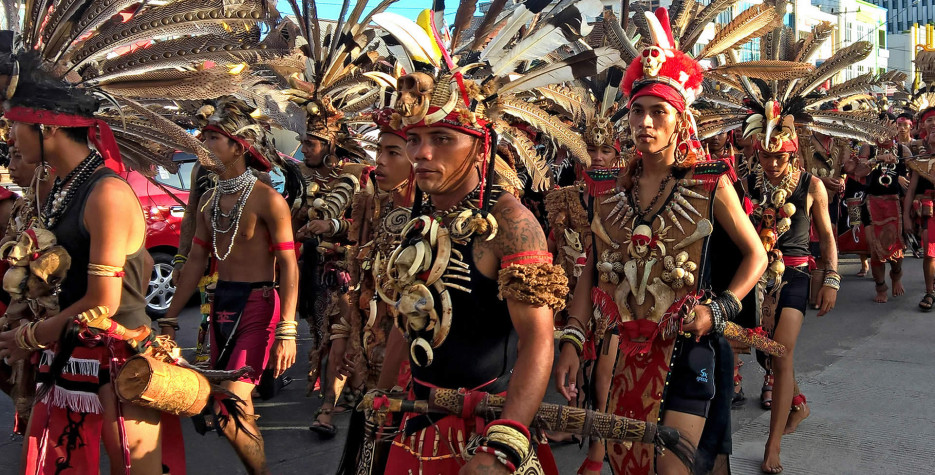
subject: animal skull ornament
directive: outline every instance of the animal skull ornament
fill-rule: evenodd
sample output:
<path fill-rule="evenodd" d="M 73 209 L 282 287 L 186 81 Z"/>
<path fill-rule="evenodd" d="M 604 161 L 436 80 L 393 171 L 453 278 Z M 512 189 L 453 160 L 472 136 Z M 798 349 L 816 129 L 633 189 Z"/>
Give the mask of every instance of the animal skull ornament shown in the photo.
<path fill-rule="evenodd" d="M 613 146 L 614 136 L 612 123 L 608 117 L 598 116 L 589 120 L 586 127 L 586 133 L 585 140 L 589 145 L 602 146 L 604 145 Z"/>
<path fill-rule="evenodd" d="M 435 87 L 435 83 L 434 78 L 427 74 L 418 72 L 414 72 L 406 75 L 398 79 L 398 88 L 399 93 L 396 104 L 396 108 L 402 117 L 411 118 L 422 118 L 428 111 L 428 107 L 430 99 Z"/>
<path fill-rule="evenodd" d="M 565 245 L 569 247 L 578 252 L 583 252 L 583 246 L 580 240 L 579 233 L 573 230 L 569 229 L 564 230 L 565 241 Z"/>
<path fill-rule="evenodd" d="M 428 288 L 421 284 L 413 284 L 402 292 L 399 300 L 396 304 L 396 310 L 407 318 L 407 327 L 415 331 L 428 330 L 433 329 L 438 320 L 437 314 L 435 310 L 435 302 L 433 297 Z"/>
<path fill-rule="evenodd" d="M 657 76 L 662 66 L 666 60 L 666 56 L 665 52 L 662 48 L 655 46 L 651 46 L 642 50 L 642 59 L 641 59 L 644 75 L 651 77 Z"/>
<path fill-rule="evenodd" d="M 631 256 L 635 258 L 646 258 L 653 244 L 652 236 L 653 236 L 652 230 L 648 225 L 642 224 L 633 229 L 629 251 Z"/>
<path fill-rule="evenodd" d="M 775 220 L 775 210 L 770 208 L 763 211 L 763 215 L 761 221 L 762 229 L 773 229 L 776 223 Z"/>

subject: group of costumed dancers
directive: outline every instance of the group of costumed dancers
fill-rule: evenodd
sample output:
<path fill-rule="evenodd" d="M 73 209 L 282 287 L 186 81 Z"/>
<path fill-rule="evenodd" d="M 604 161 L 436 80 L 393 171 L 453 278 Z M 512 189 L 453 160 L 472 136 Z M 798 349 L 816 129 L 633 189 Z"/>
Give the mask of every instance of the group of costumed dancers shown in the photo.
<path fill-rule="evenodd" d="M 367 1 L 345 2 L 337 22 L 320 22 L 314 2 L 294 2 L 288 19 L 264 0 L 76 1 L 34 0 L 6 17 L 9 30 L 0 32 L 0 86 L 10 178 L 24 191 L 0 195 L 6 313 L 0 319 L 0 378 L 16 409 L 14 432 L 23 435 L 23 473 L 96 473 L 103 445 L 113 473 L 186 473 L 180 417 L 227 437 L 248 473 L 269 473 L 252 397 L 263 379 L 278 380 L 296 361 L 300 317 L 309 324 L 308 394 L 322 397 L 310 429 L 326 439 L 337 435 L 333 414 L 344 404 L 352 413 L 339 473 L 558 473 L 547 440 L 575 437 L 589 444 L 578 474 L 730 473 L 731 408 L 744 403 L 740 355 L 754 352 L 765 373 L 759 404 L 772 412 L 761 470 L 779 474 L 781 441 L 810 414 L 793 372 L 796 341 L 809 308 L 820 317 L 834 308 L 839 289 L 838 253 L 861 254 L 874 278 L 877 303 L 902 294 L 904 250 L 923 256 L 926 311 L 935 304 L 935 248 L 932 244 L 935 178 L 925 154 L 935 145 L 935 95 L 898 72 L 866 74 L 840 82 L 841 71 L 869 56 L 873 45 L 859 41 L 817 58 L 834 27 L 822 22 L 800 38 L 782 23 L 786 3 L 768 0 L 740 11 L 705 44 L 698 44 L 706 28 L 737 2 L 675 1 L 668 10 L 632 5 L 619 16 L 597 0 L 493 2 L 476 18 L 474 1 L 459 3 L 449 29 L 441 1 L 412 20 L 386 11 L 392 0 L 366 12 Z M 172 169 L 176 149 L 197 156 L 173 277 L 177 292 L 166 314 L 153 323 L 144 308 L 152 260 L 146 250 L 146 222 L 138 200 L 120 174 L 131 168 L 151 177 L 158 166 Z M 187 361 L 174 341 L 182 311 L 197 291 L 203 302 L 197 353 Z M 551 378 L 568 405 L 542 403 Z M 742 61 L 737 48 L 759 41 L 759 60 Z M 292 151 L 274 140 L 297 135 Z M 881 91 L 901 90 L 886 103 Z"/>

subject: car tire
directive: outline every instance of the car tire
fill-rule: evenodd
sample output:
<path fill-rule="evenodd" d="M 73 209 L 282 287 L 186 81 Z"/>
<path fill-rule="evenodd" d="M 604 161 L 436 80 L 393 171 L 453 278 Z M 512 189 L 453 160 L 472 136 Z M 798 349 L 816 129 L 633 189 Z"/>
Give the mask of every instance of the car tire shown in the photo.
<path fill-rule="evenodd" d="M 146 312 L 153 320 L 164 317 L 167 312 L 175 293 L 175 287 L 171 280 L 171 276 L 173 269 L 173 265 L 172 261 L 174 256 L 161 252 L 155 252 L 151 254 L 154 261 L 154 266 L 145 297 L 146 303 Z"/>

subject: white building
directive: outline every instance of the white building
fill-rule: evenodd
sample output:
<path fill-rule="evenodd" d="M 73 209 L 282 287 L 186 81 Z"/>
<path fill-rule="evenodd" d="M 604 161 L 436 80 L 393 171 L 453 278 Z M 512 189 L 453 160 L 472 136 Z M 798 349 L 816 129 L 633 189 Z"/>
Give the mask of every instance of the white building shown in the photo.
<path fill-rule="evenodd" d="M 918 24 L 923 25 L 931 23 L 935 23 L 935 0 L 871 0 L 872 3 L 887 8 L 888 12 L 887 19 L 887 31 L 892 34 L 908 32 L 913 24 Z"/>

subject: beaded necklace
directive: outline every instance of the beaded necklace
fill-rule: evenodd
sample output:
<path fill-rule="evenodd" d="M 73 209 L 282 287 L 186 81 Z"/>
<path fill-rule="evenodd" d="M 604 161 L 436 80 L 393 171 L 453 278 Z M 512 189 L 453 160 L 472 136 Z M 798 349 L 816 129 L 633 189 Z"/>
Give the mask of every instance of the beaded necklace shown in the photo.
<path fill-rule="evenodd" d="M 48 229 L 54 227 L 61 218 L 72 202 L 80 186 L 90 179 L 95 170 L 103 164 L 103 157 L 92 149 L 90 154 L 70 172 L 63 179 L 59 177 L 56 178 L 43 210 L 43 222 Z"/>
<path fill-rule="evenodd" d="M 212 198 L 211 223 L 213 236 L 212 244 L 215 257 L 220 261 L 226 260 L 232 251 L 233 245 L 239 230 L 240 219 L 246 202 L 250 195 L 258 178 L 247 169 L 242 175 L 226 180 L 218 180 L 217 187 Z M 227 213 L 222 213 L 220 203 L 221 195 L 233 194 L 240 192 L 240 196 L 232 209 Z M 218 250 L 217 245 L 219 234 L 224 234 L 233 231 L 226 251 L 222 256 Z M 222 230 L 219 221 L 222 216 L 229 220 L 228 226 Z"/>
<path fill-rule="evenodd" d="M 639 201 L 640 178 L 641 178 L 643 169 L 641 161 L 634 176 L 632 195 L 636 213 L 640 220 L 655 207 L 659 199 L 663 195 L 668 184 L 672 180 L 673 176 L 671 166 L 668 173 L 659 186 L 659 190 L 646 208 L 642 208 Z"/>

